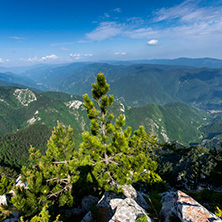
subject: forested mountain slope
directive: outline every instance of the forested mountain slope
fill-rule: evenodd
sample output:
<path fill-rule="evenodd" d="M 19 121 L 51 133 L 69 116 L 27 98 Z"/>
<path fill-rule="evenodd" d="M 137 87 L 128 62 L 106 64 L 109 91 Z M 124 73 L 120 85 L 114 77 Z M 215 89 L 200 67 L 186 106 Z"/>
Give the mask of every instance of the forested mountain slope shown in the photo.
<path fill-rule="evenodd" d="M 163 105 L 172 102 L 182 102 L 195 105 L 203 109 L 218 110 L 222 109 L 222 69 L 198 68 L 170 65 L 143 64 L 123 65 L 118 65 L 103 63 L 75 63 L 54 68 L 50 67 L 35 69 L 22 74 L 28 76 L 36 83 L 38 88 L 46 90 L 60 91 L 81 96 L 82 94 L 86 93 L 90 94 L 91 88 L 91 83 L 95 81 L 96 74 L 100 72 L 105 73 L 108 82 L 110 83 L 111 89 L 110 93 L 114 94 L 116 99 L 128 106 L 143 106 L 149 103 L 153 103 L 159 105 Z"/>
<path fill-rule="evenodd" d="M 82 131 L 89 129 L 89 121 L 87 117 L 86 111 L 83 105 L 83 101 L 81 97 L 58 92 L 50 92 L 40 93 L 27 89 L 23 89 L 12 87 L 0 87 L 0 123 L 2 127 L 0 129 L 0 135 L 1 135 L 23 129 L 35 123 L 42 123 L 48 126 L 52 127 L 56 126 L 58 119 L 62 125 L 66 127 L 70 125 L 73 129 Z M 128 107 L 121 103 L 114 103 L 111 111 L 116 115 L 125 114 L 126 118 L 126 125 L 130 125 L 133 129 L 137 129 L 140 125 L 144 125 L 147 131 L 149 131 L 158 136 L 159 140 L 163 142 L 175 140 L 186 144 L 196 142 L 200 142 L 206 135 L 201 131 L 201 127 L 208 125 L 213 117 L 210 114 L 190 106 L 183 103 L 173 103 L 162 106 L 158 106 L 153 104 L 149 104 L 146 106 L 134 108 Z"/>

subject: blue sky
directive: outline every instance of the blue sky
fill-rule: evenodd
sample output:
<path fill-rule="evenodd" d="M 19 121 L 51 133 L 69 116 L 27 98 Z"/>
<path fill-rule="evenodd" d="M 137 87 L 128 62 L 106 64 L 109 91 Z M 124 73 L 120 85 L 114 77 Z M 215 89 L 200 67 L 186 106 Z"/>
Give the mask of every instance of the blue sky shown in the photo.
<path fill-rule="evenodd" d="M 156 1 L 144 0 L 77 0 L 0 0 L 0 66 L 6 66 L 29 65 L 41 63 L 60 63 L 82 61 L 119 60 L 190 57 L 194 58 L 201 57 L 210 57 L 222 59 L 222 0 L 194 0 L 173 0 Z"/>

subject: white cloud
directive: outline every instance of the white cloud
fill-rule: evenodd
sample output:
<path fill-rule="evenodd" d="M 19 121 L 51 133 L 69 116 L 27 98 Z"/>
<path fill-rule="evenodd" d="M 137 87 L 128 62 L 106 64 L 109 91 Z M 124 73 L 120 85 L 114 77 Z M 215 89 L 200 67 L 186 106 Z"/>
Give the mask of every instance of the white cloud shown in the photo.
<path fill-rule="evenodd" d="M 13 36 L 9 37 L 9 38 L 17 40 L 21 40 L 25 38 L 23 37 L 16 36 Z"/>
<path fill-rule="evenodd" d="M 75 60 L 78 60 L 82 58 L 81 56 L 82 55 L 78 53 L 76 54 L 72 54 L 71 52 L 70 57 L 77 59 Z"/>
<path fill-rule="evenodd" d="M 88 53 L 90 54 L 84 54 L 85 57 L 91 57 L 92 55 L 92 53 Z"/>
<path fill-rule="evenodd" d="M 154 22 L 157 22 L 165 20 L 170 20 L 182 17 L 183 16 L 193 12 L 195 10 L 197 1 L 195 0 L 187 0 L 176 6 L 168 8 L 162 8 L 155 12 L 154 14 L 156 15 L 154 19 Z"/>
<path fill-rule="evenodd" d="M 51 55 L 42 57 L 40 60 L 41 61 L 54 60 L 59 59 L 57 58 L 59 57 L 54 54 Z"/>
<path fill-rule="evenodd" d="M 115 22 L 101 22 L 97 28 L 91 32 L 86 34 L 86 38 L 93 41 L 101 41 L 118 35 L 121 34 L 122 30 L 122 29 L 121 25 L 120 25 Z"/>
<path fill-rule="evenodd" d="M 154 18 L 154 22 L 165 21 L 169 21 L 174 19 L 178 19 L 178 22 L 183 23 L 197 23 L 205 21 L 206 22 L 220 20 L 221 18 L 222 11 L 222 7 L 221 6 L 217 7 L 199 7 L 199 5 L 198 5 L 200 1 L 192 0 L 187 0 L 176 6 L 168 8 L 162 8 L 155 12 L 154 13 L 155 17 Z"/>
<path fill-rule="evenodd" d="M 152 46 L 158 44 L 158 40 L 154 39 L 153 39 L 149 41 L 148 40 L 147 44 Z"/>
<path fill-rule="evenodd" d="M 88 53 L 81 55 L 83 54 L 76 53 L 78 54 L 72 54 L 71 52 L 70 57 L 77 59 L 76 60 L 82 59 L 84 57 L 91 57 L 94 55 L 92 53 Z"/>
<path fill-rule="evenodd" d="M 69 51 L 71 51 L 67 48 L 63 47 L 60 48 L 61 51 L 66 51 L 64 52 Z"/>
<path fill-rule="evenodd" d="M 154 36 L 159 32 L 155 30 L 154 30 L 151 28 L 138 28 L 140 29 L 136 29 L 128 30 L 124 31 L 124 35 L 128 37 L 137 39 L 150 38 L 153 36 Z"/>
<path fill-rule="evenodd" d="M 113 53 L 116 55 L 126 55 L 126 52 L 117 52 Z"/>
<path fill-rule="evenodd" d="M 121 11 L 121 9 L 120 8 L 116 8 L 112 11 L 120 13 Z"/>
<path fill-rule="evenodd" d="M 38 56 L 27 58 L 29 59 L 20 58 L 21 61 L 29 62 L 33 63 L 44 62 L 48 62 L 48 61 L 50 62 L 55 60 L 58 59 L 58 55 L 57 57 L 55 54 L 51 54 L 53 55 L 44 56 L 40 58 L 36 57 Z"/>
<path fill-rule="evenodd" d="M 11 61 L 8 59 L 4 59 L 0 58 L 0 63 L 3 63 Z"/>
<path fill-rule="evenodd" d="M 82 55 L 80 54 L 72 54 L 71 52 L 70 56 L 73 57 L 80 57 Z"/>

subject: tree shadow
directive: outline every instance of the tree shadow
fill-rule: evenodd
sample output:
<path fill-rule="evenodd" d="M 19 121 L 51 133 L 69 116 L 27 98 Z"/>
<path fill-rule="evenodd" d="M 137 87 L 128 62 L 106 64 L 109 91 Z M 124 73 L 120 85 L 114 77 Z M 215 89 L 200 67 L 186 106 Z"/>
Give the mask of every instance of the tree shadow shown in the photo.
<path fill-rule="evenodd" d="M 89 195 L 93 195 L 98 196 L 99 194 L 98 183 L 95 177 L 92 172 L 92 166 L 88 165 L 84 165 L 86 166 L 80 166 L 76 169 L 80 172 L 79 177 L 79 178 L 73 186 L 73 193 L 75 194 L 75 198 L 76 196 L 79 202 L 80 201 L 84 198 L 82 197 Z"/>

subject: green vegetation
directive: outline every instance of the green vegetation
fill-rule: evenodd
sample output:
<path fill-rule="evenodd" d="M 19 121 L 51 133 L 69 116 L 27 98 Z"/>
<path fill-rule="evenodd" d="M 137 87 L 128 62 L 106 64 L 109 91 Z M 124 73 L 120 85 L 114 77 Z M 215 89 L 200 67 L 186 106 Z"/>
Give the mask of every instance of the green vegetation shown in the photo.
<path fill-rule="evenodd" d="M 106 190 L 118 192 L 122 191 L 120 186 L 126 184 L 131 184 L 138 181 L 148 187 L 163 182 L 156 172 L 157 167 L 156 154 L 158 147 L 156 138 L 146 133 L 142 126 L 131 135 L 131 127 L 123 128 L 125 121 L 124 115 L 120 115 L 115 121 L 113 114 L 109 114 L 107 109 L 113 102 L 113 96 L 107 94 L 109 87 L 103 74 L 99 73 L 97 77 L 97 82 L 92 85 L 92 89 L 93 97 L 98 104 L 99 110 L 94 106 L 94 102 L 90 99 L 88 95 L 84 95 L 84 105 L 87 110 L 88 116 L 91 122 L 91 132 L 86 131 L 82 134 L 83 140 L 79 150 L 75 149 L 73 138 L 73 130 L 69 127 L 66 131 L 59 122 L 48 142 L 46 153 L 42 155 L 39 150 L 35 151 L 35 148 L 31 147 L 30 152 L 30 163 L 28 167 L 23 166 L 21 173 L 22 180 L 28 184 L 28 189 L 18 186 L 14 188 L 15 194 L 12 199 L 11 202 L 18 211 L 28 219 L 44 210 L 40 216 L 44 216 L 46 221 L 49 219 L 45 206 L 49 205 L 53 216 L 53 212 L 57 212 L 58 209 L 65 208 L 78 204 L 81 199 L 88 193 L 92 193 L 97 194 Z M 38 221 L 37 216 L 34 220 Z"/>
<path fill-rule="evenodd" d="M 125 124 L 125 116 L 121 115 L 117 118 L 114 124 L 111 123 L 115 115 L 111 114 L 107 115 L 107 107 L 113 104 L 113 96 L 107 96 L 107 92 L 109 91 L 109 87 L 103 74 L 99 73 L 97 76 L 97 82 L 93 84 L 92 94 L 99 107 L 99 110 L 97 110 L 87 94 L 83 96 L 85 101 L 84 106 L 86 107 L 88 115 L 91 121 L 91 136 L 89 132 L 83 133 L 83 142 L 81 145 L 80 155 L 84 155 L 84 162 L 89 163 L 92 167 L 92 172 L 99 186 L 100 187 L 106 190 L 117 190 L 119 185 L 127 184 L 141 180 L 145 183 L 152 184 L 161 181 L 160 177 L 154 172 L 157 167 L 157 163 L 151 159 L 150 152 L 156 144 L 156 140 L 148 134 L 146 134 L 144 128 L 140 126 L 139 130 L 135 131 L 133 136 L 131 138 L 131 128 L 127 127 L 124 131 L 123 128 Z M 142 172 L 146 169 L 145 173 Z"/>
<path fill-rule="evenodd" d="M 136 220 L 136 222 L 148 222 L 146 215 L 143 215 L 139 216 Z"/>
<path fill-rule="evenodd" d="M 218 179 L 212 177 L 212 174 L 218 172 L 216 163 L 215 156 L 211 154 L 210 150 L 206 148 L 199 146 L 195 146 L 187 148 L 185 147 L 178 147 L 174 145 L 169 145 L 165 146 L 161 152 L 160 159 L 159 158 L 160 165 L 159 163 L 158 171 L 162 178 L 168 182 L 172 186 L 178 186 L 178 188 L 195 189 L 200 185 L 205 185 L 205 187 L 210 180 L 211 177 L 213 181 Z"/>
<path fill-rule="evenodd" d="M 16 133 L 7 134 L 3 136 L 0 137 L 0 157 L 1 165 L 4 166 L 8 166 L 15 169 L 20 170 L 22 166 L 27 166 L 28 164 L 29 150 L 31 145 L 35 146 L 42 153 L 46 152 L 46 147 L 47 141 L 49 138 L 51 134 L 51 128 L 45 125 L 39 124 L 34 124 L 21 131 L 17 131 Z"/>
<path fill-rule="evenodd" d="M 2 195 L 9 192 L 12 188 L 13 184 L 13 182 L 8 181 L 8 180 L 5 175 L 3 175 L 0 180 L 0 195 Z"/>
<path fill-rule="evenodd" d="M 30 221 L 26 220 L 26 221 L 23 220 L 23 217 L 20 218 L 20 222 L 48 222 L 52 220 L 50 220 L 51 217 L 48 212 L 47 210 L 47 206 L 48 205 L 44 206 L 38 216 L 37 215 L 32 218 L 31 219 Z M 59 221 L 59 215 L 55 218 L 57 219 L 52 222 L 61 222 L 63 221 Z"/>
<path fill-rule="evenodd" d="M 75 183 L 78 178 L 75 164 L 79 162 L 75 159 L 76 157 L 73 139 L 72 134 L 72 129 L 64 130 L 60 124 L 58 124 L 57 128 L 55 128 L 50 139 L 48 143 L 48 148 L 45 155 L 42 155 L 37 149 L 36 153 L 34 148 L 29 149 L 31 153 L 30 158 L 33 163 L 29 167 L 22 167 L 22 180 L 27 182 L 29 189 L 26 190 L 22 187 L 16 187 L 15 191 L 16 195 L 13 196 L 12 201 L 13 205 L 19 210 L 22 215 L 30 216 L 35 214 L 39 212 L 44 205 L 47 204 L 60 207 L 66 205 L 73 206 L 73 198 L 72 193 L 73 185 L 71 184 Z"/>
<path fill-rule="evenodd" d="M 62 91 L 68 93 L 80 95 L 86 93 L 90 93 L 91 88 L 90 84 L 95 78 L 95 73 L 102 72 L 106 73 L 107 77 L 107 80 L 111 82 L 111 92 L 126 105 L 135 107 L 136 106 L 143 106 L 152 103 L 159 105 L 175 102 L 182 102 L 191 104 L 206 109 L 221 109 L 222 100 L 221 93 L 221 88 L 219 87 L 222 83 L 221 75 L 222 69 L 197 68 L 180 66 L 161 65 L 137 64 L 114 65 L 102 63 L 96 63 L 94 64 L 73 64 L 53 69 L 52 73 L 50 68 L 44 72 L 41 72 L 40 81 L 50 90 Z M 39 82 L 39 77 L 38 72 L 32 78 Z"/>
<path fill-rule="evenodd" d="M 24 216 L 25 220 L 38 221 L 58 220 L 55 213 L 60 209 L 65 209 L 79 204 L 84 195 L 91 194 L 99 196 L 106 190 L 121 192 L 121 186 L 125 184 L 131 184 L 145 188 L 150 191 L 149 203 L 152 207 L 150 213 L 153 218 L 159 218 L 160 205 L 160 196 L 154 190 L 162 187 L 163 183 L 162 179 L 171 185 L 181 189 L 195 189 L 199 187 L 220 186 L 222 177 L 221 169 L 222 165 L 222 151 L 218 147 L 211 150 L 201 146 L 193 146 L 187 147 L 178 143 L 159 146 L 157 136 L 160 142 L 176 140 L 186 145 L 196 142 L 200 142 L 203 138 L 211 139 L 222 134 L 221 125 L 222 119 L 220 113 L 214 116 L 183 103 L 178 102 L 165 105 L 157 105 L 149 104 L 143 107 L 131 108 L 115 102 L 112 95 L 109 95 L 109 87 L 103 74 L 99 73 L 97 77 L 97 82 L 92 85 L 92 98 L 87 94 L 83 95 L 84 102 L 80 97 L 57 92 L 38 93 L 29 90 L 28 93 L 33 93 L 37 99 L 25 105 L 14 94 L 16 87 L 0 87 L 0 122 L 1 126 L 0 133 L 0 173 L 1 177 L 0 186 L 0 193 L 8 192 L 16 175 L 21 172 L 22 180 L 28 183 L 29 190 L 19 187 L 15 188 L 16 195 L 12 198 L 12 202 L 16 209 Z M 220 105 L 220 91 L 214 92 L 208 83 L 217 81 L 209 75 L 215 76 L 220 80 L 220 71 L 211 71 L 204 69 L 193 71 L 189 67 L 177 80 L 176 89 L 169 89 L 179 71 L 178 68 L 160 67 L 160 71 L 153 66 L 136 65 L 125 70 L 125 67 L 117 67 L 108 74 L 108 79 L 112 77 L 113 92 L 117 92 L 121 82 L 123 95 L 132 97 L 132 106 L 138 106 L 146 100 L 147 91 L 141 91 L 144 83 L 149 90 L 151 101 L 158 97 L 157 103 L 161 104 L 165 101 L 181 100 L 190 103 L 195 100 L 199 102 L 201 107 L 214 107 L 212 104 Z M 216 206 L 221 206 L 221 192 L 205 191 L 191 193 L 196 199 L 212 211 L 216 210 L 220 213 Z M 94 79 L 94 75 L 90 75 L 90 70 L 101 67 L 108 71 L 111 65 L 89 65 L 90 69 L 82 77 L 90 76 L 89 80 Z M 169 86 L 163 89 L 158 79 L 161 75 L 161 69 L 173 74 L 163 78 Z M 135 95 L 129 94 L 128 88 L 123 84 L 130 79 L 129 84 L 135 83 L 136 91 Z M 10 210 L 1 206 L 1 219 L 11 215 Z M 210 105 L 205 103 L 206 98 L 210 100 L 212 93 L 216 93 L 217 97 Z M 124 70 L 121 78 L 117 79 L 117 68 Z M 157 85 L 158 92 L 149 85 L 151 80 Z M 205 98 L 200 91 L 200 86 L 204 88 L 206 94 Z M 52 127 L 56 125 L 58 119 L 60 122 L 51 134 Z M 189 99 L 189 90 L 195 94 Z M 93 215 L 96 217 L 97 208 L 95 206 Z M 83 88 L 88 90 L 90 85 L 86 84 Z M 176 97 L 182 92 L 181 99 Z M 138 76 L 131 76 L 135 71 Z M 49 206 L 50 217 L 46 206 Z M 127 104 L 127 96 L 123 100 Z M 145 130 L 152 130 L 147 134 Z M 29 149 L 31 153 L 28 161 Z M 62 220 L 67 220 L 61 215 Z M 142 217 L 137 219 L 143 221 Z M 25 93 L 22 98 L 26 98 Z M 40 215 L 32 218 L 36 214 Z"/>
<path fill-rule="evenodd" d="M 145 197 L 146 201 L 148 202 L 149 206 L 151 206 L 149 210 L 148 211 L 151 216 L 157 220 L 160 220 L 160 215 L 159 217 L 161 209 L 162 208 L 161 197 L 157 191 L 152 191 L 150 192 L 149 193 L 149 198 Z"/>

